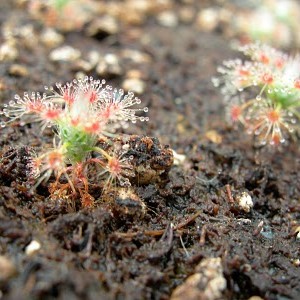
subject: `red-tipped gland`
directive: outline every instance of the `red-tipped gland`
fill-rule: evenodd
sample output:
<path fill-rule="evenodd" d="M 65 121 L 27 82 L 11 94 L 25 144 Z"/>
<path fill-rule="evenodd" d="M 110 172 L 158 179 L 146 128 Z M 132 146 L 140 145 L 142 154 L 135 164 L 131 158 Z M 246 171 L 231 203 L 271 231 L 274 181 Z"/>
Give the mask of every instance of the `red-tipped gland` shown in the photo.
<path fill-rule="evenodd" d="M 30 113 L 41 113 L 43 111 L 44 107 L 43 103 L 41 102 L 28 102 L 26 105 L 27 112 Z"/>
<path fill-rule="evenodd" d="M 55 170 L 60 169 L 63 165 L 63 160 L 64 162 L 63 155 L 63 154 L 57 151 L 53 151 L 47 155 L 47 164 L 49 168 Z"/>
<path fill-rule="evenodd" d="M 60 110 L 54 109 L 49 109 L 43 114 L 43 118 L 45 118 L 47 120 L 57 120 L 60 116 L 60 112 L 61 114 Z"/>
<path fill-rule="evenodd" d="M 281 142 L 281 138 L 279 134 L 274 134 L 271 139 L 271 144 L 275 145 L 279 145 L 282 141 Z"/>
<path fill-rule="evenodd" d="M 294 83 L 294 87 L 297 89 L 300 89 L 300 79 L 296 79 Z"/>
<path fill-rule="evenodd" d="M 238 70 L 238 74 L 243 77 L 248 77 L 250 74 L 249 70 L 245 69 L 246 68 L 242 68 Z"/>
<path fill-rule="evenodd" d="M 40 168 L 42 163 L 42 159 L 39 157 L 35 157 L 37 158 L 33 158 L 30 164 L 30 166 L 33 171 L 33 173 L 37 173 Z"/>
<path fill-rule="evenodd" d="M 231 119 L 233 122 L 237 122 L 239 119 L 242 113 L 242 110 L 240 106 L 236 105 L 235 105 L 231 107 L 230 111 L 230 115 Z"/>
<path fill-rule="evenodd" d="M 110 104 L 101 111 L 101 117 L 103 120 L 107 120 L 111 119 L 111 118 L 115 113 L 116 112 L 118 107 L 117 106 L 116 104 Z"/>
<path fill-rule="evenodd" d="M 278 111 L 274 110 L 270 110 L 267 114 L 268 121 L 273 124 L 279 121 L 280 117 L 280 115 Z"/>
<path fill-rule="evenodd" d="M 77 118 L 72 118 L 70 121 L 71 125 L 75 127 L 76 126 L 78 125 L 80 121 L 79 117 L 75 117 Z"/>
<path fill-rule="evenodd" d="M 100 128 L 100 124 L 99 121 L 95 121 L 93 122 L 89 122 L 84 126 L 84 130 L 89 133 L 95 133 L 99 132 Z"/>
<path fill-rule="evenodd" d="M 69 93 L 64 93 L 63 98 L 65 102 L 69 105 L 72 105 L 74 102 L 74 96 L 67 94 Z"/>
<path fill-rule="evenodd" d="M 283 68 L 284 64 L 284 60 L 282 58 L 278 58 L 275 62 L 275 64 L 276 68 L 281 69 Z"/>
<path fill-rule="evenodd" d="M 81 198 L 81 203 L 83 207 L 92 208 L 94 205 L 94 199 L 88 192 L 84 191 L 80 191 L 82 190 L 78 191 L 80 192 Z"/>
<path fill-rule="evenodd" d="M 97 93 L 94 91 L 90 91 L 92 92 L 87 93 L 87 97 L 88 97 L 90 103 L 95 103 L 97 100 Z"/>
<path fill-rule="evenodd" d="M 262 53 L 259 58 L 260 61 L 264 64 L 269 64 L 270 60 L 268 56 L 266 54 Z"/>
<path fill-rule="evenodd" d="M 110 173 L 115 176 L 121 173 L 122 169 L 122 167 L 119 160 L 117 158 L 111 157 L 113 158 L 109 159 L 108 164 L 108 168 Z"/>
<path fill-rule="evenodd" d="M 274 79 L 273 76 L 267 73 L 265 73 L 264 75 L 263 73 L 262 79 L 263 83 L 268 84 L 268 85 L 273 83 Z"/>

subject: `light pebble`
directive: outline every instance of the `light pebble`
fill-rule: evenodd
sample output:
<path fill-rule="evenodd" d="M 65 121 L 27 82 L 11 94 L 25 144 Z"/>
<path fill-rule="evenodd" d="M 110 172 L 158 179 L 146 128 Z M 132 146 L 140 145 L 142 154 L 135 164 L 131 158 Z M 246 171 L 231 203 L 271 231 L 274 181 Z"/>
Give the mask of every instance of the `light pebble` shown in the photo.
<path fill-rule="evenodd" d="M 9 69 L 9 74 L 15 76 L 23 77 L 27 77 L 29 74 L 29 72 L 26 66 L 18 64 L 12 64 Z"/>
<path fill-rule="evenodd" d="M 57 48 L 53 50 L 50 54 L 50 60 L 53 61 L 74 61 L 81 57 L 81 52 L 77 49 L 74 48 L 70 46 L 62 46 L 64 47 Z"/>
<path fill-rule="evenodd" d="M 166 27 L 176 27 L 178 24 L 178 18 L 176 14 L 172 11 L 165 11 L 161 13 L 157 16 L 157 17 L 159 24 Z"/>
<path fill-rule="evenodd" d="M 49 48 L 53 48 L 57 47 L 63 43 L 64 39 L 63 35 L 60 34 L 52 28 L 47 28 L 41 33 L 40 38 L 41 42 L 46 46 Z"/>
<path fill-rule="evenodd" d="M 11 260 L 7 257 L 3 255 L 0 255 L 0 271 L 1 269 L 0 276 L 0 282 L 3 281 L 7 280 L 16 274 L 17 271 L 15 266 Z"/>
<path fill-rule="evenodd" d="M 247 213 L 250 212 L 251 208 L 253 207 L 253 203 L 252 198 L 247 192 L 242 192 L 242 193 L 236 196 L 236 200 L 239 206 L 239 208 Z"/>
<path fill-rule="evenodd" d="M 34 254 L 40 250 L 41 248 L 41 244 L 36 240 L 32 240 L 27 246 L 25 249 L 25 251 L 26 255 L 30 256 Z"/>
<path fill-rule="evenodd" d="M 215 9 L 211 8 L 207 8 L 200 11 L 197 17 L 197 21 L 196 21 L 199 28 L 200 29 L 208 32 L 214 30 L 218 24 L 218 11 Z"/>
<path fill-rule="evenodd" d="M 13 61 L 17 58 L 19 54 L 17 48 L 13 44 L 9 42 L 4 42 L 0 47 L 0 61 Z"/>
<path fill-rule="evenodd" d="M 146 84 L 145 86 L 145 82 L 140 79 L 136 78 L 128 78 L 123 81 L 122 88 L 127 91 L 131 91 L 137 94 L 141 94 L 144 92 Z"/>

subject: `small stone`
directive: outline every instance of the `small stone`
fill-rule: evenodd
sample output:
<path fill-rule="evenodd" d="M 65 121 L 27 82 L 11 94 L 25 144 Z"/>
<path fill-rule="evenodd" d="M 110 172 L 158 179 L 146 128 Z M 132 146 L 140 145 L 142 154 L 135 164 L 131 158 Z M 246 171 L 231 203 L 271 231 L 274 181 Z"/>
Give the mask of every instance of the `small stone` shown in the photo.
<path fill-rule="evenodd" d="M 180 154 L 179 154 L 174 150 L 172 149 L 174 160 L 174 165 L 182 165 L 186 159 L 186 155 Z"/>
<path fill-rule="evenodd" d="M 296 258 L 298 259 L 292 259 L 292 262 L 294 266 L 299 267 L 300 265 L 300 259 Z"/>
<path fill-rule="evenodd" d="M 151 56 L 147 54 L 136 50 L 126 49 L 124 50 L 123 50 L 121 54 L 123 58 L 128 59 L 136 63 L 150 63 L 152 60 Z"/>
<path fill-rule="evenodd" d="M 195 10 L 191 7 L 183 7 L 179 12 L 179 17 L 182 22 L 188 24 L 192 22 L 195 16 Z"/>
<path fill-rule="evenodd" d="M 247 213 L 249 213 L 252 207 L 253 207 L 253 203 L 252 198 L 246 191 L 235 197 L 240 209 Z"/>
<path fill-rule="evenodd" d="M 135 78 L 139 79 L 142 78 L 143 75 L 141 71 L 136 69 L 131 69 L 133 70 L 129 70 L 126 74 L 126 78 Z"/>
<path fill-rule="evenodd" d="M 7 87 L 6 86 L 3 80 L 1 78 L 0 81 L 0 92 L 5 91 Z"/>
<path fill-rule="evenodd" d="M 49 48 L 53 48 L 57 47 L 61 44 L 63 43 L 64 39 L 63 35 L 60 34 L 52 28 L 48 27 L 48 28 L 44 30 L 41 34 L 40 39 L 43 44 Z"/>
<path fill-rule="evenodd" d="M 62 46 L 64 47 L 57 48 L 50 53 L 50 60 L 55 61 L 74 61 L 81 57 L 81 52 L 77 49 L 74 48 L 70 46 Z"/>
<path fill-rule="evenodd" d="M 197 18 L 196 22 L 200 30 L 207 31 L 209 32 L 213 30 L 217 27 L 219 21 L 218 18 L 218 13 L 216 9 L 211 8 L 207 8 L 200 11 L 197 17 Z"/>
<path fill-rule="evenodd" d="M 296 223 L 297 224 L 293 224 L 292 227 L 292 235 L 295 235 L 297 239 L 300 239 L 300 225 Z"/>
<path fill-rule="evenodd" d="M 205 137 L 212 142 L 216 144 L 221 144 L 222 142 L 222 136 L 215 130 L 210 130 L 205 133 Z"/>
<path fill-rule="evenodd" d="M 24 26 L 22 26 L 20 27 L 15 29 L 15 33 L 16 35 L 21 37 L 22 39 L 22 46 L 26 46 L 28 49 L 32 49 L 36 48 L 39 43 L 38 39 L 38 35 L 36 33 L 33 25 L 32 24 L 28 24 Z"/>
<path fill-rule="evenodd" d="M 237 220 L 238 224 L 251 224 L 252 222 L 250 219 L 240 218 L 238 219 Z"/>
<path fill-rule="evenodd" d="M 87 59 L 89 63 L 94 67 L 92 68 L 96 67 L 96 66 L 98 63 L 100 59 L 100 55 L 98 51 L 93 50 L 88 53 L 88 57 Z"/>
<path fill-rule="evenodd" d="M 10 75 L 20 77 L 27 77 L 29 74 L 28 70 L 25 66 L 18 64 L 14 64 L 10 66 L 9 71 L 8 71 Z"/>
<path fill-rule="evenodd" d="M 142 94 L 145 90 L 146 85 L 145 84 L 141 79 L 135 78 L 128 78 L 124 80 L 122 84 L 122 88 L 127 91 L 131 91 L 137 94 Z"/>
<path fill-rule="evenodd" d="M 85 72 L 89 72 L 93 69 L 93 65 L 87 61 L 81 59 L 77 61 L 76 62 L 74 68 L 74 69 L 79 70 Z"/>
<path fill-rule="evenodd" d="M 0 61 L 14 61 L 18 56 L 18 51 L 14 44 L 9 42 L 4 42 L 0 47 Z"/>
<path fill-rule="evenodd" d="M 86 32 L 88 36 L 100 36 L 113 35 L 119 32 L 119 28 L 118 24 L 115 18 L 109 15 L 106 15 L 94 20 L 93 20 L 89 26 L 87 27 Z"/>
<path fill-rule="evenodd" d="M 150 12 L 150 11 L 153 6 L 153 4 L 156 5 L 152 2 L 156 2 L 156 1 L 138 0 L 129 0 L 124 2 L 128 2 L 128 9 L 129 7 L 133 8 L 139 12 L 143 14 Z M 165 1 L 159 1 L 163 3 Z"/>
<path fill-rule="evenodd" d="M 167 175 L 173 164 L 174 160 L 173 153 L 169 146 L 166 145 L 164 146 L 159 143 L 158 139 L 152 138 L 147 136 L 140 138 L 137 136 L 132 136 L 129 143 L 131 148 L 135 151 L 136 155 L 133 160 L 133 164 L 135 167 L 135 176 L 132 181 L 139 185 L 141 184 L 146 185 L 152 183 L 159 182 L 165 179 Z"/>
<path fill-rule="evenodd" d="M 87 75 L 87 74 L 81 71 L 79 71 L 75 73 L 75 79 L 79 80 L 83 80 Z"/>
<path fill-rule="evenodd" d="M 185 280 L 183 284 L 179 285 L 173 292 L 170 299 L 173 300 L 179 300 L 183 299 L 196 300 L 201 299 L 210 300 L 214 300 L 223 299 L 222 293 L 226 288 L 226 279 L 224 278 L 222 265 L 221 262 L 221 258 L 205 258 L 196 268 L 196 273 L 190 276 Z"/>
<path fill-rule="evenodd" d="M 142 217 L 145 215 L 146 211 L 146 206 L 144 203 L 136 193 L 131 187 L 126 187 L 128 188 L 119 188 L 117 189 L 115 194 L 114 195 L 115 200 L 114 201 L 114 208 L 113 210 L 115 214 L 125 215 L 129 216 Z"/>
<path fill-rule="evenodd" d="M 32 240 L 29 245 L 27 245 L 26 249 L 25 247 L 25 251 L 26 255 L 30 256 L 34 254 L 40 250 L 41 246 L 41 245 L 38 241 L 34 240 Z"/>
<path fill-rule="evenodd" d="M 167 27 L 176 27 L 178 24 L 178 18 L 176 14 L 172 11 L 165 11 L 161 13 L 157 16 L 157 17 L 159 24 L 164 26 Z"/>
<path fill-rule="evenodd" d="M 97 75 L 106 76 L 110 75 L 117 76 L 122 74 L 122 69 L 120 65 L 118 57 L 115 54 L 109 53 L 103 57 L 99 59 L 99 62 L 96 68 Z"/>
<path fill-rule="evenodd" d="M 0 255 L 0 282 L 5 281 L 14 276 L 17 272 L 16 268 L 12 261 L 7 257 L 2 255 Z"/>

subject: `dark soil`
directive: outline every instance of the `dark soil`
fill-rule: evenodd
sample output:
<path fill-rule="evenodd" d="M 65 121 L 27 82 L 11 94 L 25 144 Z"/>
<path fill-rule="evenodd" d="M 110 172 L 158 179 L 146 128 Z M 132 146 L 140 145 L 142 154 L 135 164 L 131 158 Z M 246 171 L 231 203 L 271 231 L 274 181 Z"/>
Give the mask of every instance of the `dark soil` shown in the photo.
<path fill-rule="evenodd" d="M 126 25 L 113 37 L 87 37 L 82 30 L 65 33 L 65 43 L 81 50 L 84 57 L 91 48 L 103 53 L 111 52 L 121 56 L 122 50 L 131 49 L 145 53 L 151 58 L 150 62 L 137 63 L 129 59 L 122 59 L 123 74 L 110 76 L 109 83 L 120 86 L 127 72 L 133 69 L 141 71 L 146 88 L 141 97 L 145 105 L 149 107 L 149 122 L 130 126 L 124 133 L 158 138 L 162 145 L 167 145 L 186 158 L 182 161 L 176 159 L 168 175 L 157 183 L 157 179 L 133 183 L 132 190 L 134 195 L 122 200 L 115 194 L 105 202 L 99 194 L 94 209 L 81 209 L 62 199 L 51 200 L 46 186 L 41 186 L 32 196 L 24 185 L 28 149 L 21 146 L 42 147 L 52 146 L 53 133 L 47 129 L 41 134 L 37 124 L 1 128 L 2 159 L 0 174 L 0 299 L 181 299 L 174 290 L 179 286 L 184 290 L 185 299 L 248 299 L 253 296 L 275 300 L 300 299 L 300 241 L 297 237 L 300 224 L 300 161 L 298 143 L 293 141 L 282 149 L 255 148 L 251 137 L 226 125 L 221 96 L 211 83 L 211 78 L 216 72 L 216 68 L 224 59 L 235 56 L 226 39 L 218 32 L 202 33 L 194 26 L 180 22 L 177 27 L 163 27 L 150 15 L 141 26 Z M 10 73 L 11 62 L 0 62 L 0 99 L 5 104 L 17 93 L 21 94 L 25 91 L 43 91 L 43 86 L 72 80 L 76 72 L 76 63 L 52 63 L 48 58 L 49 49 L 41 45 L 19 47 L 18 62 L 28 69 L 28 77 Z M 0 4 L 0 20 L 2 27 L 9 22 L 15 26 L 32 24 L 38 35 L 43 25 L 31 19 L 24 9 L 2 0 Z M 225 279 L 225 290 L 217 283 L 204 284 L 199 282 L 189 287 L 187 279 L 196 274 L 205 277 L 201 263 L 220 257 L 222 267 L 218 278 Z M 254 207 L 248 212 L 242 211 L 236 200 L 244 191 L 252 197 Z M 26 250 L 33 239 L 41 243 L 41 248 L 30 256 Z M 179 11 L 182 5 L 178 1 L 174 11 Z M 214 289 L 220 291 L 220 295 L 212 293 Z M 97 76 L 94 70 L 87 75 Z"/>

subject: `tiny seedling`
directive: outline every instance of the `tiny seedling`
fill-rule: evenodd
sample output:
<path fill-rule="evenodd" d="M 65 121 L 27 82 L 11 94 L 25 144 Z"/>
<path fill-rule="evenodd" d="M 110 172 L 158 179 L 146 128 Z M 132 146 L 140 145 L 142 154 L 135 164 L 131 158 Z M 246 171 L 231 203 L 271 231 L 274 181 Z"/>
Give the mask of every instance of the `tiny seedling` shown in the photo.
<path fill-rule="evenodd" d="M 134 176 L 134 170 L 130 163 L 131 157 L 127 155 L 128 145 L 117 142 L 111 144 L 113 140 L 107 138 L 113 129 L 128 122 L 147 121 L 149 117 L 137 116 L 138 112 L 148 112 L 147 108 L 136 108 L 142 102 L 129 91 L 126 95 L 122 89 L 114 89 L 110 86 L 105 84 L 104 80 L 96 80 L 91 77 L 85 77 L 84 79 L 74 80 L 63 85 L 57 82 L 56 87 L 45 87 L 46 92 L 42 94 L 33 92 L 25 93 L 22 97 L 16 94 L 15 99 L 6 104 L 1 114 L 8 118 L 6 122 L 2 121 L 0 125 L 4 127 L 20 119 L 21 125 L 31 122 L 40 122 L 42 130 L 49 126 L 54 128 L 55 136 L 53 149 L 48 149 L 32 158 L 30 165 L 31 174 L 36 180 L 34 188 L 46 181 L 54 174 L 56 180 L 50 187 L 51 195 L 61 197 L 71 195 L 80 195 L 84 206 L 93 206 L 93 199 L 89 192 L 89 184 L 90 170 L 96 171 L 98 181 L 103 183 L 104 188 L 109 188 L 114 181 L 121 186 L 130 186 L 129 178 Z"/>
<path fill-rule="evenodd" d="M 218 69 L 221 76 L 213 79 L 214 85 L 221 88 L 229 121 L 235 124 L 240 124 L 245 127 L 249 134 L 253 134 L 261 145 L 271 144 L 272 145 L 279 145 L 287 142 L 292 137 L 299 135 L 300 107 L 300 55 L 290 56 L 266 45 L 257 43 L 244 46 L 241 46 L 239 50 L 250 59 L 245 61 L 238 59 L 225 61 Z"/>

